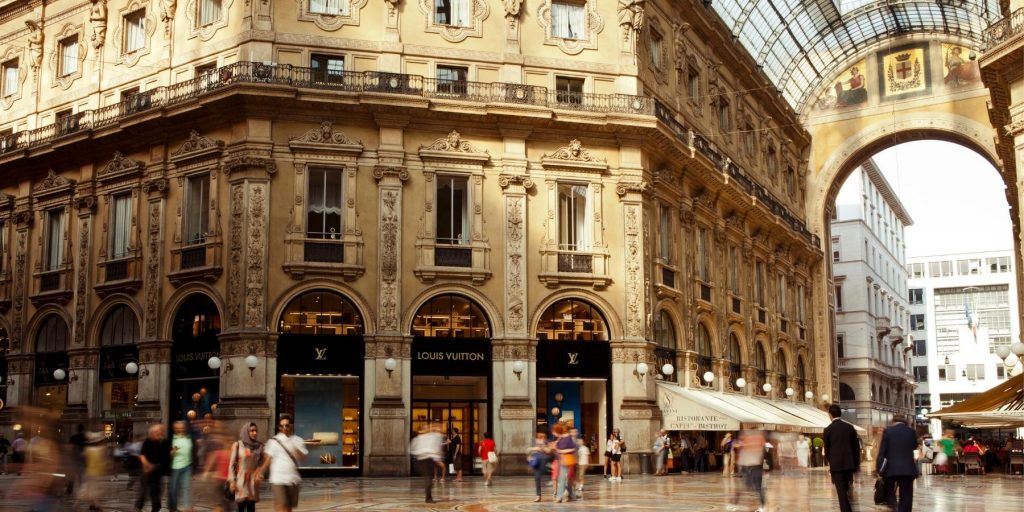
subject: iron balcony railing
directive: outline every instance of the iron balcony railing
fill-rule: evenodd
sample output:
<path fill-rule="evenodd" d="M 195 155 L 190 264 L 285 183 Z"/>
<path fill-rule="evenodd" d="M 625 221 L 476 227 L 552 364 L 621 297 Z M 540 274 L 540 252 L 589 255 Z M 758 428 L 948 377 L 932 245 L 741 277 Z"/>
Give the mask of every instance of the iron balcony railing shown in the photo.
<path fill-rule="evenodd" d="M 1024 8 L 1019 8 L 1007 16 L 994 22 L 985 29 L 982 35 L 985 48 L 989 50 L 1007 41 L 1024 32 Z"/>
<path fill-rule="evenodd" d="M 654 101 L 650 97 L 620 94 L 584 94 L 550 90 L 545 87 L 506 83 L 489 83 L 426 78 L 418 75 L 370 71 L 327 73 L 311 68 L 250 62 L 238 62 L 210 71 L 192 79 L 133 95 L 117 103 L 97 109 L 75 113 L 73 123 L 66 120 L 37 128 L 6 135 L 0 141 L 0 154 L 44 145 L 62 137 L 115 125 L 127 117 L 140 113 L 187 103 L 233 84 L 262 84 L 296 88 L 311 88 L 357 93 L 381 93 L 417 96 L 430 99 L 450 99 L 489 103 L 527 105 L 556 109 L 590 112 L 654 115 Z"/>

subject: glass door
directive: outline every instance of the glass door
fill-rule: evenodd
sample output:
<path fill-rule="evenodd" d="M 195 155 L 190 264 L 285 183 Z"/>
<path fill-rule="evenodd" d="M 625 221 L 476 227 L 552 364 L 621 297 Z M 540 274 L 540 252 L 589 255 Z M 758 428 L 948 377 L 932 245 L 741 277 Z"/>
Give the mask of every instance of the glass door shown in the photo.
<path fill-rule="evenodd" d="M 481 423 L 481 416 L 486 414 L 487 406 L 487 401 L 435 401 L 414 401 L 412 408 L 412 432 L 418 432 L 421 427 L 428 426 L 432 423 L 439 423 L 446 438 L 450 438 L 457 428 L 463 441 L 462 454 L 461 453 L 463 471 L 468 474 L 478 473 L 480 468 L 476 460 L 476 446 L 482 438 Z"/>

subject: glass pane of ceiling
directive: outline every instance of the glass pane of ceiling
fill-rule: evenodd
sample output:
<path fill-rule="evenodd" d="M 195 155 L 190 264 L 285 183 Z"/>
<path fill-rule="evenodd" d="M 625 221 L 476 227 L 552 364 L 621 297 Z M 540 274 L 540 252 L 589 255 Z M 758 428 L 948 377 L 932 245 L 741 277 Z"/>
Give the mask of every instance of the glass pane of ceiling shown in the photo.
<path fill-rule="evenodd" d="M 709 0 L 710 5 L 773 82 L 793 108 L 799 111 L 818 89 L 820 83 L 838 71 L 838 67 L 874 43 L 888 38 L 911 33 L 933 32 L 956 35 L 977 41 L 980 46 L 981 33 L 988 24 L 1000 18 L 999 0 Z"/>

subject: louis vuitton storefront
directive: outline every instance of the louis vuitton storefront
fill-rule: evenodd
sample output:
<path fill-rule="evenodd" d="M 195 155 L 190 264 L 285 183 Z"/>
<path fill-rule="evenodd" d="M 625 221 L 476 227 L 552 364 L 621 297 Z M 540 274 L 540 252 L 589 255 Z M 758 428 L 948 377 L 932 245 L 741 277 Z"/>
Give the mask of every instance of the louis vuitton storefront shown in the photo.
<path fill-rule="evenodd" d="M 359 310 L 346 297 L 332 291 L 316 290 L 307 292 L 292 300 L 285 309 L 279 321 L 277 373 L 277 415 L 288 414 L 294 418 L 295 434 L 306 440 L 309 456 L 304 459 L 300 468 L 306 472 L 326 470 L 343 474 L 361 474 L 362 430 L 362 386 L 364 346 L 363 340 L 364 322 Z"/>

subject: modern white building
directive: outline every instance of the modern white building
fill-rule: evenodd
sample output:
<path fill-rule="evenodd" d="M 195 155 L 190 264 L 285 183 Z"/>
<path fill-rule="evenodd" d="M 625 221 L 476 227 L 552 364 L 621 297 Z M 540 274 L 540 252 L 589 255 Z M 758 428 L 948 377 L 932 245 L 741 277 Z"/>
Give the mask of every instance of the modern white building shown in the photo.
<path fill-rule="evenodd" d="M 999 251 L 908 258 L 911 335 L 914 348 L 912 365 L 917 384 L 914 402 L 918 415 L 943 408 L 965 399 L 973 394 L 986 391 L 1010 374 L 995 353 L 999 346 L 1009 346 L 1020 337 L 1020 328 L 1013 251 Z M 940 433 L 941 427 L 937 419 L 932 421 L 932 435 Z"/>
<path fill-rule="evenodd" d="M 835 212 L 831 224 L 831 255 L 835 282 L 837 350 L 839 359 L 840 403 L 846 418 L 868 430 L 868 444 L 898 415 L 909 416 L 912 412 L 913 379 L 911 375 L 909 349 L 904 336 L 909 330 L 909 323 L 904 228 L 912 224 L 912 219 L 874 163 L 869 160 L 851 174 L 837 196 Z"/>

